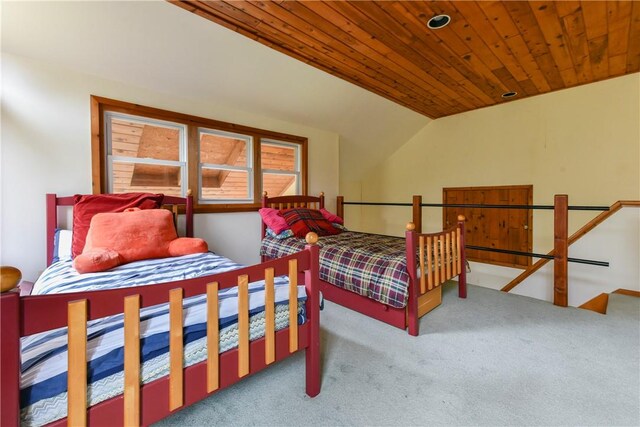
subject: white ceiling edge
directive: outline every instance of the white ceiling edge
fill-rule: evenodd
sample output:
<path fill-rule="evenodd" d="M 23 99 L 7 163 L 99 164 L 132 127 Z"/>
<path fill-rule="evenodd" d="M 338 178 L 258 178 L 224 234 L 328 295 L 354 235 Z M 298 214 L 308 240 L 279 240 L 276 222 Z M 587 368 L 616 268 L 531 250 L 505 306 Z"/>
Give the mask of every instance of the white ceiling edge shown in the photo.
<path fill-rule="evenodd" d="M 367 170 L 386 158 L 427 124 L 430 119 L 352 84 L 310 66 L 164 1 L 128 2 L 36 2 L 2 1 L 2 51 L 51 63 L 85 73 L 149 90 L 204 102 L 211 102 L 255 114 L 337 133 L 341 141 L 341 180 L 358 180 Z"/>

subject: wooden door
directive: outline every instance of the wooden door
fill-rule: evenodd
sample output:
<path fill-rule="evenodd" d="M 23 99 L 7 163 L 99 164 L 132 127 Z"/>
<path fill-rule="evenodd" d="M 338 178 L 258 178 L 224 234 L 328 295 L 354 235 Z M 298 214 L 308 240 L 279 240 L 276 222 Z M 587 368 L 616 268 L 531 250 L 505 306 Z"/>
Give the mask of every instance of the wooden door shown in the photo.
<path fill-rule="evenodd" d="M 532 252 L 533 211 L 529 209 L 449 207 L 443 209 L 443 220 L 445 228 L 449 227 L 456 223 L 458 214 L 463 214 L 466 218 L 466 245 L 527 252 Z M 517 205 L 531 205 L 533 201 L 533 185 L 517 186 L 443 188 L 443 204 Z M 466 254 L 469 260 L 513 267 L 525 268 L 531 265 L 531 257 L 468 249 Z"/>

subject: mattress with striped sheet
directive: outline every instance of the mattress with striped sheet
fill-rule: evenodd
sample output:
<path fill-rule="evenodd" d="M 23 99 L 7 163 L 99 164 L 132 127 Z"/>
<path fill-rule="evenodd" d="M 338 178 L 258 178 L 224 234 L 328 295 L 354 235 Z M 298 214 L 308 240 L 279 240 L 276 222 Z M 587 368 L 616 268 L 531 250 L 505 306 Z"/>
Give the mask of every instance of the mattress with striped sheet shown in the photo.
<path fill-rule="evenodd" d="M 79 275 L 73 268 L 70 259 L 63 259 L 51 265 L 34 284 L 33 295 L 111 289 L 156 284 L 214 274 L 241 268 L 239 264 L 211 252 L 157 260 L 147 260 L 127 264 L 105 272 Z M 66 416 L 67 406 L 67 328 L 61 328 L 21 338 L 21 420 L 24 425 L 37 426 L 46 424 Z M 88 404 L 93 405 L 122 393 L 124 385 L 123 361 L 123 314 L 90 321 L 87 325 L 88 393 Z M 169 370 L 169 312 L 167 303 L 142 309 L 140 313 L 141 348 L 141 382 L 144 384 L 167 375 Z M 184 299 L 184 366 L 190 366 L 206 359 L 206 295 L 200 295 Z M 220 353 L 237 347 L 238 334 L 237 325 L 237 287 L 219 291 L 220 333 Z M 264 280 L 249 284 L 250 340 L 264 336 Z M 277 277 L 275 281 L 276 331 L 288 327 L 288 311 L 289 285 L 286 277 Z M 306 298 L 305 286 L 298 286 L 298 324 L 305 323 L 304 302 Z"/>

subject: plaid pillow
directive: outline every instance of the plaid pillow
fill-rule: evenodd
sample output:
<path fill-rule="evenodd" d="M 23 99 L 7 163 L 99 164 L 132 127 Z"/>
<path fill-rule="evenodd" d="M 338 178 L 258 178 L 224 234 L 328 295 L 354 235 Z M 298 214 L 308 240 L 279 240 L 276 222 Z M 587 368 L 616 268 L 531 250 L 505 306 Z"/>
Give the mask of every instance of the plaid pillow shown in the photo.
<path fill-rule="evenodd" d="M 302 238 L 305 237 L 308 232 L 314 232 L 321 236 L 340 234 L 340 230 L 336 229 L 331 223 L 324 218 L 320 211 L 303 208 L 292 208 L 281 212 L 282 216 L 290 227 L 296 237 Z"/>

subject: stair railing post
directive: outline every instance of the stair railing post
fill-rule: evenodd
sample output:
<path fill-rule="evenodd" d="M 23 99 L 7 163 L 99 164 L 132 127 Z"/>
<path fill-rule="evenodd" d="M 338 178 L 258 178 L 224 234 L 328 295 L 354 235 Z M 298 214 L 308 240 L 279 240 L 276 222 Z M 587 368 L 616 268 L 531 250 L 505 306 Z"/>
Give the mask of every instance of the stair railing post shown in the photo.
<path fill-rule="evenodd" d="M 554 200 L 554 305 L 564 307 L 568 306 L 568 195 L 555 195 Z"/>
<path fill-rule="evenodd" d="M 344 220 L 344 197 L 342 196 L 337 196 L 336 211 L 336 215 L 338 216 Z"/>
<path fill-rule="evenodd" d="M 415 226 L 415 231 L 418 233 L 422 233 L 422 195 L 414 195 L 412 201 L 412 210 L 413 222 Z"/>

